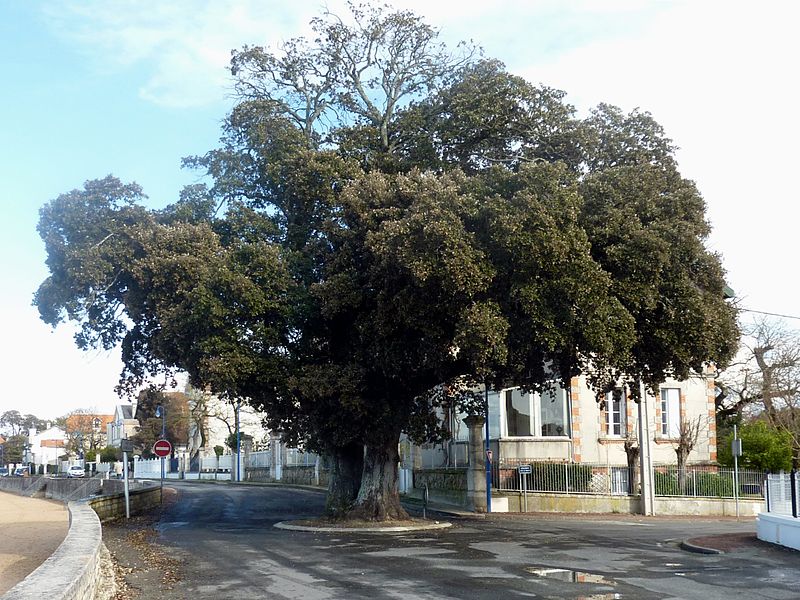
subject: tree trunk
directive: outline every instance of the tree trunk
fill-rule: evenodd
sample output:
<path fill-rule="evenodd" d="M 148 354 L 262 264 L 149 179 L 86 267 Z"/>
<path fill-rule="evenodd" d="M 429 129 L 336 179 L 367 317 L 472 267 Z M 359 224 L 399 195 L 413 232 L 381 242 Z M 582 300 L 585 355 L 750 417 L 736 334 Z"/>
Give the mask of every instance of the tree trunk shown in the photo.
<path fill-rule="evenodd" d="M 367 444 L 365 448 L 363 472 L 361 479 L 361 484 L 355 506 L 348 513 L 347 518 L 374 521 L 401 520 L 410 518 L 400 503 L 398 488 L 398 468 L 399 456 L 398 451 L 399 433 L 389 435 L 382 443 Z"/>
<path fill-rule="evenodd" d="M 353 506 L 358 495 L 362 474 L 364 458 L 363 445 L 354 443 L 344 447 L 331 448 L 328 453 L 331 462 L 329 483 L 325 511 L 327 516 L 336 519 L 343 518 Z"/>
<path fill-rule="evenodd" d="M 680 444 L 676 450 L 678 474 L 678 485 L 679 493 L 683 494 L 687 494 L 687 477 L 686 466 L 687 460 L 690 450 L 681 445 Z"/>
<path fill-rule="evenodd" d="M 640 494 L 640 472 L 638 466 L 640 451 L 639 446 L 629 441 L 631 440 L 626 440 L 624 447 L 627 462 L 629 481 L 628 492 L 631 494 Z"/>

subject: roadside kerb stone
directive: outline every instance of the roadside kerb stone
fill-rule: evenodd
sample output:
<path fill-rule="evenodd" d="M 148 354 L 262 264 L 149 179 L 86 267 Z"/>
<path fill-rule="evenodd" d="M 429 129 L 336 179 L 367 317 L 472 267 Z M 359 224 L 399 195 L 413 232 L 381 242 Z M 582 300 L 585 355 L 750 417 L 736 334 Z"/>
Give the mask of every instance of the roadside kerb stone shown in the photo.
<path fill-rule="evenodd" d="M 699 545 L 693 543 L 688 540 L 683 540 L 679 545 L 680 548 L 686 551 L 699 554 L 716 555 L 725 553 L 721 550 L 720 550 Z"/>
<path fill-rule="evenodd" d="M 390 533 L 409 532 L 446 529 L 453 525 L 448 522 L 436 522 L 411 526 L 360 527 L 339 527 L 298 525 L 288 521 L 283 521 L 275 524 L 275 528 L 294 531 L 336 533 Z"/>
<path fill-rule="evenodd" d="M 102 539 L 100 519 L 86 501 L 69 502 L 70 526 L 66 538 L 51 556 L 26 578 L 0 598 L 4 600 L 29 600 L 33 598 L 52 600 L 89 600 L 93 597 L 98 577 Z"/>

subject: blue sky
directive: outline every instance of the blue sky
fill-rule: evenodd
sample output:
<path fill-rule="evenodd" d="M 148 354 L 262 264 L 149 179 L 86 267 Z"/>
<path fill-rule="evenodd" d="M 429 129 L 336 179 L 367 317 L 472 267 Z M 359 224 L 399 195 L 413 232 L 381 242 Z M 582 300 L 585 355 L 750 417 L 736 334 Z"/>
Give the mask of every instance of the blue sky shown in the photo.
<path fill-rule="evenodd" d="M 231 49 L 246 44 L 270 45 L 308 31 L 307 21 L 320 11 L 321 2 L 299 0 L 293 3 L 246 0 L 29 2 L 8 0 L 0 4 L 0 82 L 0 182 L 0 249 L 2 253 L 0 309 L 5 341 L 0 359 L 5 391 L 0 398 L 0 412 L 13 408 L 50 418 L 77 408 L 113 409 L 119 363 L 114 353 L 79 353 L 72 345 L 69 326 L 50 332 L 30 306 L 32 293 L 46 274 L 43 249 L 35 230 L 39 207 L 50 198 L 110 173 L 142 185 L 153 207 L 174 201 L 181 187 L 196 180 L 197 174 L 180 170 L 180 158 L 214 148 L 220 123 L 230 105 L 226 65 Z M 681 148 L 678 157 L 684 174 L 696 180 L 706 199 L 714 231 L 709 246 L 722 253 L 731 283 L 750 308 L 800 315 L 800 285 L 789 266 L 796 262 L 796 226 L 800 212 L 793 175 L 798 158 L 795 143 L 800 137 L 796 67 L 800 46 L 794 31 L 800 11 L 790 2 L 643 2 L 631 0 L 538 1 L 518 0 L 439 2 L 401 0 L 394 5 L 422 13 L 450 41 L 473 39 L 517 74 L 564 90 L 582 112 L 601 101 L 651 111 Z M 328 7 L 343 14 L 341 1 L 330 1 Z"/>

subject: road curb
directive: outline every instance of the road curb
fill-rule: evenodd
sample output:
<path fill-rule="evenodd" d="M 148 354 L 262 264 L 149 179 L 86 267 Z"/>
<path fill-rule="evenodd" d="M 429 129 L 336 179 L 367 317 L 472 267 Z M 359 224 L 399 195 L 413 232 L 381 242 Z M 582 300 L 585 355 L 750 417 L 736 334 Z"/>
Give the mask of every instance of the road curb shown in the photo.
<path fill-rule="evenodd" d="M 2 600 L 28 600 L 32 598 L 38 598 L 50 600 L 85 600 L 93 597 L 99 573 L 102 538 L 100 519 L 86 501 L 69 502 L 70 526 L 65 539 L 52 555 L 22 581 L 2 596 Z"/>
<path fill-rule="evenodd" d="M 683 540 L 679 545 L 680 548 L 686 551 L 699 554 L 714 555 L 725 554 L 722 550 L 706 547 L 691 543 L 689 540 Z"/>
<path fill-rule="evenodd" d="M 317 527 L 313 526 L 297 525 L 289 521 L 284 521 L 273 524 L 275 528 L 293 531 L 336 533 L 394 533 L 424 531 L 445 529 L 451 527 L 453 523 L 445 522 L 435 522 L 428 524 L 422 524 L 418 526 L 396 526 L 374 527 Z"/>

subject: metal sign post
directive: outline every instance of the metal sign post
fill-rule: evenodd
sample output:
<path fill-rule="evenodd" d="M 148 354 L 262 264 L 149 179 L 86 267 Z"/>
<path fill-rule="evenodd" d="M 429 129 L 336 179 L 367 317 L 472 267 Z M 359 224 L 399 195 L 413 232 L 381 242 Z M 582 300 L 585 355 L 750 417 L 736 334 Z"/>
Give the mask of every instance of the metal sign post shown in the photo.
<path fill-rule="evenodd" d="M 741 439 L 738 438 L 737 427 L 738 426 L 734 425 L 734 437 L 731 444 L 732 446 L 732 452 L 734 459 L 734 494 L 737 520 L 740 516 L 739 501 L 739 488 L 738 465 L 738 457 L 742 455 L 742 444 Z"/>
<path fill-rule="evenodd" d="M 133 452 L 133 442 L 127 439 L 123 439 L 121 442 L 121 448 L 123 452 L 123 465 L 124 487 L 125 508 L 126 512 L 126 519 L 130 518 L 129 486 L 128 456 L 128 452 Z"/>
<path fill-rule="evenodd" d="M 161 497 L 160 501 L 163 505 L 163 483 L 165 476 L 165 459 L 172 451 L 172 445 L 167 439 L 160 439 L 155 442 L 153 446 L 153 453 L 157 456 L 161 458 L 161 472 L 160 493 Z"/>
<path fill-rule="evenodd" d="M 528 506 L 527 495 L 528 491 L 527 484 L 527 476 L 532 473 L 532 466 L 529 464 L 522 464 L 518 466 L 518 471 L 521 481 L 521 487 L 523 496 L 524 508 L 523 512 L 528 513 Z"/>

